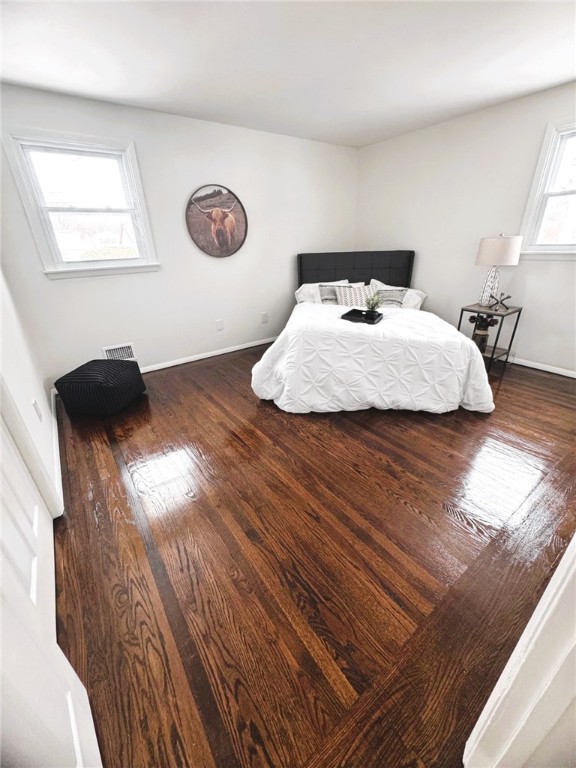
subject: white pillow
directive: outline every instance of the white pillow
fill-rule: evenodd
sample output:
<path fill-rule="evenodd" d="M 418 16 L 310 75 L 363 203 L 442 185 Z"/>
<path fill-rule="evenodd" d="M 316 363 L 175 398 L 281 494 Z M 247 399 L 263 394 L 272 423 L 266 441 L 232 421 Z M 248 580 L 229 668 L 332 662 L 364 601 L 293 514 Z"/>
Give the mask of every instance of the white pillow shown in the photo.
<path fill-rule="evenodd" d="M 332 283 L 328 282 L 303 284 L 295 291 L 295 296 L 297 303 L 309 302 L 316 303 L 321 303 L 319 288 L 320 285 L 344 285 L 349 283 L 348 279 L 333 282 Z"/>
<path fill-rule="evenodd" d="M 379 307 L 390 307 L 403 308 L 403 304 L 406 294 L 409 289 L 401 288 L 403 289 L 384 289 L 380 288 L 375 292 L 378 294 L 380 301 Z"/>
<path fill-rule="evenodd" d="M 363 282 L 359 282 L 346 285 L 327 286 L 321 285 L 319 290 L 320 290 L 321 301 L 323 304 L 342 305 L 338 292 L 341 288 L 346 296 L 350 295 L 349 289 L 356 290 L 360 290 L 367 287 Z M 342 304 L 345 306 L 356 306 L 355 304 Z M 371 288 L 368 287 L 369 291 L 373 292 Z M 363 304 L 359 304 L 358 306 L 363 306 Z"/>
<path fill-rule="evenodd" d="M 406 308 L 419 310 L 427 296 L 423 291 L 416 289 L 408 288 L 406 291 L 402 304 L 402 308 Z M 376 279 L 371 279 L 370 286 L 375 289 L 391 289 L 402 290 L 403 287 L 388 285 Z"/>
<path fill-rule="evenodd" d="M 337 304 L 342 306 L 364 308 L 366 299 L 374 294 L 374 288 L 367 286 L 361 283 L 342 286 L 335 286 L 335 291 L 337 300 Z"/>

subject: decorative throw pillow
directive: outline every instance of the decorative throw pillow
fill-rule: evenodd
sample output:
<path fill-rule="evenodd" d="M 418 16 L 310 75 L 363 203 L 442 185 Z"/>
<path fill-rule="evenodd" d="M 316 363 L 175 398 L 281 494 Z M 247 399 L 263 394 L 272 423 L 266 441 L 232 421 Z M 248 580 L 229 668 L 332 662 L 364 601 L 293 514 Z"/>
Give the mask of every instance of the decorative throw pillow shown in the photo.
<path fill-rule="evenodd" d="M 337 304 L 342 306 L 364 308 L 366 299 L 374 294 L 374 289 L 370 286 L 360 283 L 346 286 L 336 286 L 334 290 L 337 298 Z"/>
<path fill-rule="evenodd" d="M 319 288 L 321 303 L 326 304 L 338 304 L 342 303 L 338 299 L 336 291 L 341 287 L 348 288 L 356 288 L 365 287 L 363 283 L 360 282 L 347 285 L 336 284 L 332 283 L 330 284 L 320 284 Z M 351 304 L 346 306 L 352 306 Z"/>
<path fill-rule="evenodd" d="M 408 290 L 409 289 L 378 289 L 376 292 L 380 300 L 380 307 L 393 307 L 402 308 L 404 299 Z"/>
<path fill-rule="evenodd" d="M 309 302 L 316 303 L 321 303 L 319 288 L 321 284 L 324 285 L 332 285 L 337 284 L 342 285 L 350 283 L 347 279 L 346 279 L 332 283 L 306 283 L 301 285 L 295 292 L 295 296 L 297 303 Z"/>
<path fill-rule="evenodd" d="M 406 294 L 402 303 L 402 308 L 406 308 L 419 310 L 427 296 L 427 294 L 419 290 L 410 288 L 406 289 L 402 287 L 388 285 L 376 279 L 372 279 L 370 285 L 375 289 L 379 290 L 383 289 L 388 290 L 392 289 L 399 290 L 406 290 Z"/>

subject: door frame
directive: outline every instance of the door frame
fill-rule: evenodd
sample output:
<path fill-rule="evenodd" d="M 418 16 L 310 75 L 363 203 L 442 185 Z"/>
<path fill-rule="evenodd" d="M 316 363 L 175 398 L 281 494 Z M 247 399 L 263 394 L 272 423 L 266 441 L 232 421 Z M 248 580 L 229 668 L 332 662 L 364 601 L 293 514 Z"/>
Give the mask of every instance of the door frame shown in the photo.
<path fill-rule="evenodd" d="M 496 768 L 506 766 L 524 766 L 541 743 L 548 737 L 567 709 L 576 699 L 576 613 L 574 609 L 576 594 L 576 537 L 574 535 L 510 658 L 467 742 L 464 754 L 464 768 Z"/>
<path fill-rule="evenodd" d="M 64 511 L 64 503 L 53 480 L 50 476 L 33 441 L 11 393 L 2 375 L 0 373 L 0 399 L 3 417 L 15 443 L 53 519 L 62 515 Z"/>

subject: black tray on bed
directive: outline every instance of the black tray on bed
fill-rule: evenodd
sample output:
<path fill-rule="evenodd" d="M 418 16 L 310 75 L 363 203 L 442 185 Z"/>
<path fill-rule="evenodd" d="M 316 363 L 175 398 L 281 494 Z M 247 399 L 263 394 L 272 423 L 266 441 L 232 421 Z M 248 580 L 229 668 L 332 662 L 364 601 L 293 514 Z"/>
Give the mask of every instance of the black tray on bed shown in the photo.
<path fill-rule="evenodd" d="M 374 325 L 378 323 L 382 320 L 383 315 L 379 312 L 373 313 L 367 310 L 351 309 L 351 310 L 342 315 L 341 318 L 352 322 L 359 322 Z"/>

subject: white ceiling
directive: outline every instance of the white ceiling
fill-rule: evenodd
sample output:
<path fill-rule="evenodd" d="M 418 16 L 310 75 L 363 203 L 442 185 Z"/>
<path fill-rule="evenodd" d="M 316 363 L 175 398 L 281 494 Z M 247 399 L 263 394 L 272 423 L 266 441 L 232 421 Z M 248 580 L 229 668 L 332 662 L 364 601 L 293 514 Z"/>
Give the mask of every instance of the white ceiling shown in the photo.
<path fill-rule="evenodd" d="M 3 6 L 3 78 L 10 82 L 230 124 L 351 146 L 361 146 L 575 79 L 574 3 L 556 2 L 358 2 L 190 2 L 76 2 L 61 3 L 5 2 Z"/>

